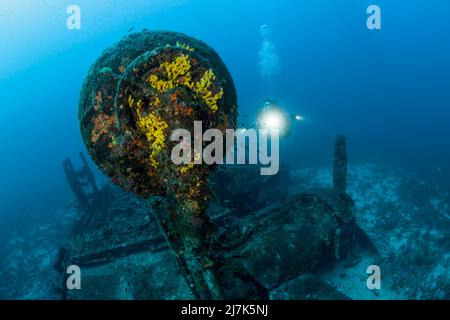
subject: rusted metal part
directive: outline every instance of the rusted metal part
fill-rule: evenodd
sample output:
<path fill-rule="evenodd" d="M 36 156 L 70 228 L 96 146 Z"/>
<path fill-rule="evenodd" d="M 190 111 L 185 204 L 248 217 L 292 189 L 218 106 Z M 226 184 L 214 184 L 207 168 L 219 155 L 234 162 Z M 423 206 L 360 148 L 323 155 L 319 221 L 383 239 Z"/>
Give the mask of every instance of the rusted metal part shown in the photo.
<path fill-rule="evenodd" d="M 342 192 L 346 192 L 347 180 L 348 163 L 347 157 L 346 138 L 342 135 L 336 136 L 334 153 L 333 176 L 333 186 L 337 191 Z"/>
<path fill-rule="evenodd" d="M 89 167 L 83 153 L 80 153 L 80 156 L 83 163 L 83 167 L 79 170 L 75 169 L 71 160 L 67 157 L 63 162 L 63 167 L 67 181 L 78 202 L 83 213 L 89 215 L 93 214 L 97 210 L 98 204 L 97 202 L 99 198 L 99 190 L 92 172 Z"/>

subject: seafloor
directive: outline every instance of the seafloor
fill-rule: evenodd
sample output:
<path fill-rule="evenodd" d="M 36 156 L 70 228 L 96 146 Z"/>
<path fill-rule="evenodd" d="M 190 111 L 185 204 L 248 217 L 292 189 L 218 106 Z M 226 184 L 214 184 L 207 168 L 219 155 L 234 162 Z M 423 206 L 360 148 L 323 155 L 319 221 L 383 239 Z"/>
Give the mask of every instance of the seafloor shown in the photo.
<path fill-rule="evenodd" d="M 315 284 L 301 276 L 286 281 L 268 290 L 272 299 L 327 299 L 340 298 L 327 292 L 335 289 L 350 299 L 450 299 L 450 188 L 450 182 L 443 179 L 442 172 L 436 169 L 435 175 L 422 178 L 416 173 L 386 165 L 363 164 L 350 166 L 347 192 L 355 200 L 357 211 L 357 223 L 369 236 L 380 254 L 382 282 L 381 290 L 370 290 L 366 289 L 366 266 L 379 263 L 373 257 L 363 256 L 352 263 L 339 261 L 335 267 L 321 271 L 320 276 L 325 282 Z M 60 248 L 67 239 L 78 214 L 73 204 L 56 212 L 35 212 L 29 215 L 34 219 L 26 229 L 13 231 L 11 239 L 0 250 L 0 299 L 61 299 L 61 274 L 53 269 Z M 145 264 L 146 284 L 141 288 L 147 292 L 146 298 L 157 299 L 188 299 L 192 297 L 169 250 L 157 250 L 153 252 L 137 252 L 132 255 L 122 257 L 102 267 L 96 267 L 85 273 L 91 278 L 110 276 L 117 284 L 111 297 L 125 299 L 139 298 L 139 294 L 130 292 L 130 275 Z M 330 186 L 331 169 L 292 170 L 288 193 L 294 194 L 315 187 Z M 105 298 L 105 294 L 86 296 L 77 296 L 85 299 Z M 311 289 L 319 295 L 306 292 L 305 284 L 318 287 Z M 89 283 L 83 283 L 84 288 L 89 292 Z"/>

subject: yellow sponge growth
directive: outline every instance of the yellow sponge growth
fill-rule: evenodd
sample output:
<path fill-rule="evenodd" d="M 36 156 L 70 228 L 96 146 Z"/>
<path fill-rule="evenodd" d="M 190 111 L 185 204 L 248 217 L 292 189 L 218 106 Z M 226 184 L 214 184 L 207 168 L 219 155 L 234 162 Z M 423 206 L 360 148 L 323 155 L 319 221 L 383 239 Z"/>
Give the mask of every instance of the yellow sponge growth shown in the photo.
<path fill-rule="evenodd" d="M 201 153 L 195 153 L 194 156 L 194 161 L 193 161 L 186 165 L 185 166 L 181 166 L 179 170 L 180 173 L 185 174 L 189 172 L 195 165 L 196 161 L 201 159 Z"/>
<path fill-rule="evenodd" d="M 194 166 L 194 163 L 193 162 L 189 164 L 184 166 L 181 166 L 179 170 L 181 172 L 179 173 L 185 174 L 189 172 Z"/>
<path fill-rule="evenodd" d="M 193 52 L 195 51 L 195 49 L 186 44 L 182 43 L 177 41 L 176 44 L 176 46 L 180 47 L 188 51 Z"/>
<path fill-rule="evenodd" d="M 218 109 L 218 101 L 222 98 L 224 93 L 222 87 L 217 94 L 213 94 L 211 87 L 216 79 L 216 77 L 212 69 L 207 70 L 199 81 L 195 83 L 192 79 L 191 72 L 191 63 L 187 55 L 184 54 L 179 56 L 172 62 L 164 62 L 160 65 L 160 69 L 163 70 L 167 80 L 162 80 L 155 74 L 151 74 L 148 79 L 149 85 L 159 92 L 166 92 L 180 85 L 184 85 L 194 91 L 197 97 L 200 99 L 215 113 Z"/>
<path fill-rule="evenodd" d="M 165 62 L 160 65 L 160 69 L 164 70 L 164 72 L 168 80 L 159 79 L 157 75 L 153 74 L 149 76 L 148 81 L 151 86 L 158 91 L 163 92 L 169 91 L 178 85 L 185 85 L 191 88 L 192 79 L 190 74 L 191 66 L 189 58 L 187 55 L 181 55 L 172 62 Z"/>
<path fill-rule="evenodd" d="M 154 113 L 156 112 L 152 112 L 145 116 L 142 115 L 142 111 L 143 103 L 140 99 L 136 104 L 133 98 L 130 95 L 128 100 L 130 108 L 135 108 L 136 113 L 137 117 L 136 122 L 138 129 L 147 137 L 147 141 L 151 143 L 150 152 L 150 164 L 156 169 L 159 165 L 157 158 L 158 155 L 165 146 L 166 130 L 168 128 L 168 124 L 161 118 Z"/>
<path fill-rule="evenodd" d="M 200 81 L 196 83 L 195 90 L 197 94 L 214 112 L 218 110 L 218 106 L 217 104 L 219 100 L 223 97 L 223 89 L 221 88 L 220 92 L 215 95 L 214 96 L 210 88 L 212 84 L 212 81 L 216 80 L 216 77 L 211 68 L 205 72 Z"/>

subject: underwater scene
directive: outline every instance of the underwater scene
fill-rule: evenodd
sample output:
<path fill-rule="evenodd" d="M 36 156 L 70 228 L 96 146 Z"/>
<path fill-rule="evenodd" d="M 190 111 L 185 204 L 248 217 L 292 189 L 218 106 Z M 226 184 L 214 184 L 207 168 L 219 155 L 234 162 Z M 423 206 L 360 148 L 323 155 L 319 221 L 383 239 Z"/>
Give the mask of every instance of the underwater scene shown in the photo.
<path fill-rule="evenodd" d="M 0 300 L 450 300 L 450 2 L 446 0 L 341 0 L 0 0 L 0 196 Z"/>

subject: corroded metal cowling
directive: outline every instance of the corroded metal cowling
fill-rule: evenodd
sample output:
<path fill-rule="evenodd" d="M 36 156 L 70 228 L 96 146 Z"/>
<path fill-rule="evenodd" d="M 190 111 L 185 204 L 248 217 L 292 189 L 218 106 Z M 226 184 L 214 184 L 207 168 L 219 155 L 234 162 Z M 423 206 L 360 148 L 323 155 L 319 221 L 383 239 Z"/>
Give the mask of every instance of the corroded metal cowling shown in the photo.
<path fill-rule="evenodd" d="M 105 51 L 90 70 L 82 89 L 79 110 L 79 118 L 83 139 L 95 163 L 117 184 L 141 196 L 166 195 L 169 189 L 176 193 L 195 194 L 198 190 L 189 187 L 205 183 L 205 177 L 211 168 L 207 166 L 174 166 L 170 160 L 170 153 L 176 142 L 170 142 L 170 135 L 173 130 L 179 128 L 192 129 L 194 120 L 203 120 L 203 130 L 210 128 L 226 129 L 235 127 L 237 114 L 237 101 L 235 88 L 231 77 L 224 64 L 214 50 L 204 43 L 180 33 L 143 31 L 126 37 L 113 47 Z M 181 179 L 183 183 L 174 184 Z"/>

